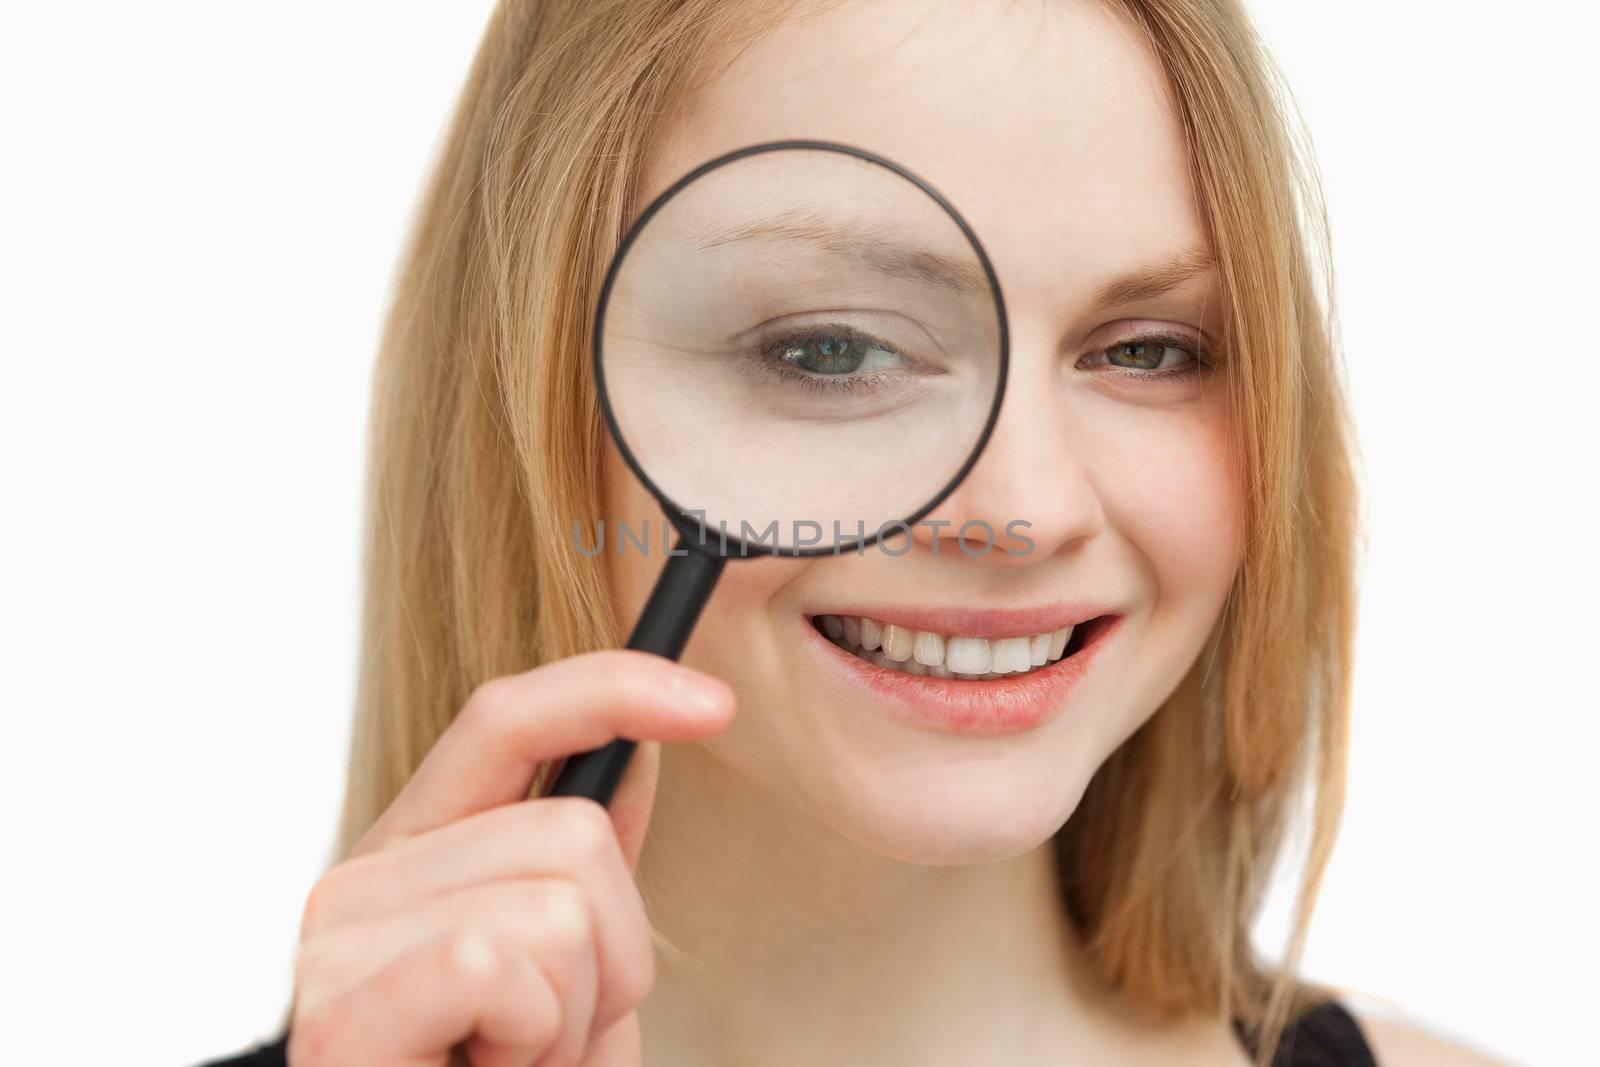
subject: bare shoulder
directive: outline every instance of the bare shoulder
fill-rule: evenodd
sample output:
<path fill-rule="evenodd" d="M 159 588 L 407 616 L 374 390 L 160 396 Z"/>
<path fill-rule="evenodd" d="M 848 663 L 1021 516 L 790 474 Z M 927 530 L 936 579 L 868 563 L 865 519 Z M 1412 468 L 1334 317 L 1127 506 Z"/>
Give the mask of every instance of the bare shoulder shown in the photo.
<path fill-rule="evenodd" d="M 1378 1067 L 1514 1067 L 1509 1061 L 1492 1057 L 1468 1043 L 1436 1032 L 1424 1024 L 1385 1004 L 1354 998 L 1353 1002 L 1347 1001 L 1346 1006 L 1359 1025 L 1371 1048 Z"/>

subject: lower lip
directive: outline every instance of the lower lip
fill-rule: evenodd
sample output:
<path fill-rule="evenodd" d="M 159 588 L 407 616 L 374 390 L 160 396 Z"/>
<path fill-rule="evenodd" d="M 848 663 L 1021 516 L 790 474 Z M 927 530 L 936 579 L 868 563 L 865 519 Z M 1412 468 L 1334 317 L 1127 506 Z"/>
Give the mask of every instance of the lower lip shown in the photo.
<path fill-rule="evenodd" d="M 914 725 L 948 733 L 990 735 L 1013 733 L 1033 729 L 1047 722 L 1063 709 L 1070 695 L 1085 678 L 1112 637 L 1118 632 L 1125 616 L 1117 615 L 1095 621 L 1095 632 L 1087 636 L 1083 647 L 1071 656 L 1012 678 L 981 680 L 945 679 L 881 667 L 842 649 L 817 630 L 808 617 L 800 622 L 828 660 L 853 681 L 884 697 L 890 711 Z"/>

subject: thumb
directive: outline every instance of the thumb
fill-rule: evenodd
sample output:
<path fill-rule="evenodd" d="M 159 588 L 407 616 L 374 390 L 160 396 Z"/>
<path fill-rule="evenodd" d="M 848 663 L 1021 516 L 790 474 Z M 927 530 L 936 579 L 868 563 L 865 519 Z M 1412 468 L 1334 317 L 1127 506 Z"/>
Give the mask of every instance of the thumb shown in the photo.
<path fill-rule="evenodd" d="M 654 804 L 660 768 L 660 741 L 645 740 L 638 742 L 608 807 L 621 847 L 630 869 L 636 869 Z"/>

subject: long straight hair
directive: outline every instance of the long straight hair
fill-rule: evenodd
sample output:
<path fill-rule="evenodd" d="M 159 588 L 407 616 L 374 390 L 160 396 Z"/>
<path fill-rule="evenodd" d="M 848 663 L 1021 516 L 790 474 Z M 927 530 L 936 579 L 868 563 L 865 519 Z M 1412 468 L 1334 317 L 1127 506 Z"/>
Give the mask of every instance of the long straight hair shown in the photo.
<path fill-rule="evenodd" d="M 487 28 L 432 175 L 399 274 L 374 376 L 364 573 L 363 649 L 337 862 L 387 808 L 474 688 L 484 680 L 622 641 L 601 561 L 568 550 L 572 522 L 597 519 L 603 429 L 587 364 L 590 320 L 609 256 L 620 240 L 652 145 L 696 85 L 761 32 L 801 9 L 750 0 L 503 0 Z M 1170 1012 L 1239 1018 L 1254 1034 L 1265 1064 L 1286 1020 L 1328 993 L 1294 979 L 1314 901 L 1334 840 L 1342 808 L 1360 531 L 1356 450 L 1338 358 L 1326 216 L 1313 160 L 1284 82 L 1238 0 L 1107 0 L 1144 34 L 1165 69 L 1190 144 L 1192 173 L 1226 289 L 1226 377 L 1247 477 L 1248 536 L 1242 565 L 1205 650 L 1168 700 L 1103 764 L 1056 841 L 1064 904 L 1104 980 Z M 1250 929 L 1279 856 L 1300 824 L 1308 825 L 1293 934 L 1276 961 L 1252 951 Z"/>

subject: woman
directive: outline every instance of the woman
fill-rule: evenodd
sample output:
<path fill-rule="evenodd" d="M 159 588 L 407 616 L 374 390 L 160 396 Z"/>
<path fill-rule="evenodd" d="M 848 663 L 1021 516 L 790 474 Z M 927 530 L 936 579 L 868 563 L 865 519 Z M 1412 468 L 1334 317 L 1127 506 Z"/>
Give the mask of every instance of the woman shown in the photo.
<path fill-rule="evenodd" d="M 362 679 L 339 856 L 307 898 L 287 1039 L 238 1063 L 340 1064 L 1093 1063 L 1483 1063 L 1438 1039 L 1349 1013 L 1331 993 L 1295 980 L 1294 966 L 1338 822 L 1343 784 L 1359 527 L 1354 452 L 1323 293 L 1315 181 L 1295 151 L 1267 58 L 1233 0 L 759 3 L 752 0 L 506 0 L 490 25 L 424 205 L 377 367 Z M 587 365 L 587 328 L 607 260 L 640 207 L 694 165 L 743 145 L 788 138 L 821 138 L 869 147 L 932 181 L 980 235 L 1004 290 L 1012 341 L 1008 397 L 980 462 L 930 519 L 1027 524 L 1028 553 L 939 552 L 921 527 L 907 553 L 742 561 L 728 568 L 679 664 L 616 648 L 649 592 L 660 558 L 574 551 L 572 520 L 659 526 L 661 515 L 604 434 Z M 908 724 L 838 651 L 887 652 L 884 628 L 987 642 L 1077 627 L 1082 678 L 1037 723 L 980 734 Z M 1295 936 L 1280 966 L 1256 958 L 1247 934 L 1298 796 L 1309 791 L 1311 832 Z M 552 761 L 621 735 L 643 740 L 611 806 L 538 794 Z M 1026 679 L 959 680 L 1009 707 Z M 900 653 L 864 669 L 903 671 Z"/>

